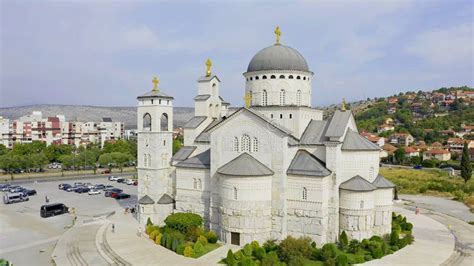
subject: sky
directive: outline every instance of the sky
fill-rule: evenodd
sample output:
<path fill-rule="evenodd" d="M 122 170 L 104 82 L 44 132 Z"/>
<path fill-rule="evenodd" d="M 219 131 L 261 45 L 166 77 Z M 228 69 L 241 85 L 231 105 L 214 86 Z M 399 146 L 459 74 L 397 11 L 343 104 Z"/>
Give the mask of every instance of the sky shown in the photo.
<path fill-rule="evenodd" d="M 312 102 L 315 107 L 341 102 L 342 96 L 351 101 L 387 96 L 403 91 L 429 90 L 447 86 L 473 86 L 474 72 L 474 5 L 472 1 L 433 1 L 429 0 L 409 1 L 348 1 L 137 1 L 6 1 L 0 1 L 0 107 L 19 106 L 37 104 L 62 104 L 108 106 L 133 106 L 137 104 L 136 97 L 152 89 L 152 77 L 159 76 L 161 90 L 175 98 L 174 106 L 193 106 L 193 98 L 197 93 L 197 79 L 205 73 L 205 60 L 210 57 L 213 62 L 213 71 L 221 80 L 221 96 L 235 106 L 242 106 L 245 82 L 243 75 L 252 57 L 260 50 L 275 43 L 274 27 L 281 26 L 281 43 L 295 48 L 307 59 L 310 69 L 314 72 Z"/>

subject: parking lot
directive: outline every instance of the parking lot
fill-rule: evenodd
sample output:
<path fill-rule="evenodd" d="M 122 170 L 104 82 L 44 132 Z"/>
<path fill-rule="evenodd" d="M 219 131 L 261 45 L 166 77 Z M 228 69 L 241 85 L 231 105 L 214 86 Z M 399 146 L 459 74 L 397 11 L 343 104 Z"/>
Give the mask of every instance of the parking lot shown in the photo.
<path fill-rule="evenodd" d="M 10 204 L 0 203 L 0 257 L 11 261 L 16 265 L 51 265 L 51 254 L 58 239 L 72 224 L 74 218 L 70 213 L 47 218 L 40 217 L 40 207 L 45 204 L 45 197 L 49 197 L 49 203 L 62 203 L 71 208 L 75 208 L 79 220 L 87 219 L 115 211 L 122 211 L 127 207 L 134 207 L 137 202 L 137 187 L 132 185 L 110 181 L 105 177 L 86 179 L 62 181 L 54 181 L 18 184 L 26 188 L 36 190 L 38 195 L 30 196 L 28 201 Z M 58 185 L 64 183 L 73 184 L 76 182 L 110 185 L 122 189 L 124 193 L 131 194 L 130 198 L 119 200 L 104 196 L 103 192 L 97 195 L 89 195 L 85 193 L 66 192 L 58 189 Z M 5 192 L 1 192 L 2 197 Z"/>

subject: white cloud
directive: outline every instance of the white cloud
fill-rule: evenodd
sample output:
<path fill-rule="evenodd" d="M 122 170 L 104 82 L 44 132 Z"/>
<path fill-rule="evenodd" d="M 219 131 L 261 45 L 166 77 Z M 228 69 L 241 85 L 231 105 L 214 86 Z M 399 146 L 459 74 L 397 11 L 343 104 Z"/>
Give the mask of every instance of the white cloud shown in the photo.
<path fill-rule="evenodd" d="M 472 64 L 474 57 L 474 38 L 472 25 L 464 24 L 444 29 L 439 29 L 423 33 L 415 38 L 413 42 L 406 47 L 405 51 L 409 54 L 415 55 L 430 63 L 438 65 L 459 65 Z"/>

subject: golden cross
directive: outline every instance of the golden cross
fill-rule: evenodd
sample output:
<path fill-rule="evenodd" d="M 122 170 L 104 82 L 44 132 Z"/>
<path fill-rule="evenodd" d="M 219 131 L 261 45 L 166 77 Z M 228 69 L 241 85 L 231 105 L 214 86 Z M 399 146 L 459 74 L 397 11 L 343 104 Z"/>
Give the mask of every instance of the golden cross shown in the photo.
<path fill-rule="evenodd" d="M 206 64 L 207 69 L 206 72 L 206 76 L 210 76 L 211 74 L 212 61 L 209 59 L 207 59 Z"/>
<path fill-rule="evenodd" d="M 152 81 L 153 85 L 154 83 L 153 90 L 153 91 L 157 91 L 158 89 L 158 85 L 159 81 L 157 77 L 155 76 L 153 80 Z"/>
<path fill-rule="evenodd" d="M 341 110 L 343 111 L 346 111 L 346 102 L 344 96 L 343 98 Z"/>
<path fill-rule="evenodd" d="M 280 43 L 281 32 L 279 26 L 277 26 L 274 32 L 276 36 L 276 44 L 279 45 Z"/>
<path fill-rule="evenodd" d="M 245 103 L 245 107 L 248 108 L 249 108 L 251 104 L 252 96 L 251 92 L 247 92 L 249 93 L 246 93 L 243 99 L 244 99 Z"/>

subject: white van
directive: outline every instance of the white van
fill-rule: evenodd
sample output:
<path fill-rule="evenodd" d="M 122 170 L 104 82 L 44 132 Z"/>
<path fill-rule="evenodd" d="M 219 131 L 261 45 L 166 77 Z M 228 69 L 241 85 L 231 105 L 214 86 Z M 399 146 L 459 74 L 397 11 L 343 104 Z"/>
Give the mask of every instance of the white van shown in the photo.
<path fill-rule="evenodd" d="M 29 200 L 28 196 L 23 194 L 24 193 L 10 193 L 4 195 L 3 200 L 4 204 L 9 204 L 19 202 L 27 201 Z"/>

